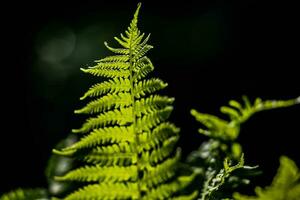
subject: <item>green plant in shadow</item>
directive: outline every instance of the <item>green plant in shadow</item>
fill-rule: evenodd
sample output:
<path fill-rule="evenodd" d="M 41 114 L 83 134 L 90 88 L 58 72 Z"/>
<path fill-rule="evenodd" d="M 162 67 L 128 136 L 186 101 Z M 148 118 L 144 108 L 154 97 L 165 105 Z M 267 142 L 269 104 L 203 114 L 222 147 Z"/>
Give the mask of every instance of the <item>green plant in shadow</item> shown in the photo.
<path fill-rule="evenodd" d="M 229 120 L 222 119 L 216 116 L 199 112 L 194 109 L 191 110 L 191 114 L 205 127 L 199 129 L 199 133 L 207 136 L 210 140 L 203 142 L 199 149 L 191 153 L 187 158 L 187 162 L 198 175 L 195 181 L 194 185 L 200 188 L 199 198 L 202 200 L 221 199 L 226 197 L 231 198 L 233 192 L 237 187 L 250 182 L 249 177 L 262 173 L 256 167 L 244 166 L 244 156 L 242 153 L 242 146 L 236 141 L 240 133 L 241 125 L 249 119 L 254 114 L 258 112 L 273 109 L 291 106 L 299 103 L 299 99 L 281 100 L 268 100 L 264 101 L 257 97 L 252 105 L 249 99 L 244 95 L 242 104 L 235 100 L 229 101 L 229 106 L 222 106 L 220 109 L 221 112 L 229 117 Z M 234 167 L 230 169 L 228 162 L 230 161 Z"/>
<path fill-rule="evenodd" d="M 234 198 L 237 200 L 299 200 L 300 198 L 300 172 L 294 161 L 283 155 L 280 159 L 280 166 L 277 173 L 272 182 L 271 186 L 264 188 L 264 189 L 260 187 L 256 187 L 255 192 L 257 196 L 248 196 L 237 193 L 234 194 Z"/>
<path fill-rule="evenodd" d="M 166 199 L 179 200 L 228 200 L 233 198 L 233 194 L 240 185 L 249 183 L 249 178 L 260 173 L 257 167 L 246 166 L 241 146 L 237 141 L 240 131 L 241 125 L 255 113 L 266 110 L 290 106 L 300 103 L 300 98 L 280 101 L 263 101 L 257 98 L 252 105 L 247 97 L 243 97 L 243 103 L 231 100 L 228 106 L 221 107 L 221 111 L 228 116 L 230 120 L 225 120 L 215 116 L 192 110 L 191 114 L 205 127 L 198 130 L 210 139 L 201 145 L 199 149 L 191 153 L 185 162 L 181 161 L 180 149 L 176 147 L 180 129 L 168 120 L 173 108 L 174 99 L 157 92 L 168 85 L 158 78 L 148 78 L 148 74 L 155 69 L 152 62 L 146 55 L 149 50 L 153 48 L 148 42 L 150 35 L 146 35 L 138 29 L 138 16 L 141 5 L 140 3 L 126 32 L 115 38 L 120 47 L 116 48 L 111 47 L 105 42 L 105 46 L 114 54 L 96 61 L 95 65 L 81 70 L 86 73 L 99 77 L 102 81 L 90 87 L 80 100 L 90 99 L 88 103 L 82 108 L 75 111 L 76 114 L 87 114 L 88 118 L 80 128 L 72 130 L 73 133 L 59 143 L 54 149 L 46 170 L 48 181 L 48 189 L 18 189 L 2 195 L 0 200 L 98 200 L 106 199 L 115 200 L 119 199 L 146 200 L 162 200 Z M 295 164 L 286 157 L 282 157 L 280 169 L 271 186 L 265 189 L 256 189 L 257 197 L 249 197 L 235 193 L 234 197 L 238 200 L 248 199 L 267 200 L 271 199 L 278 200 L 288 199 L 293 200 L 299 199 L 299 171 Z"/>

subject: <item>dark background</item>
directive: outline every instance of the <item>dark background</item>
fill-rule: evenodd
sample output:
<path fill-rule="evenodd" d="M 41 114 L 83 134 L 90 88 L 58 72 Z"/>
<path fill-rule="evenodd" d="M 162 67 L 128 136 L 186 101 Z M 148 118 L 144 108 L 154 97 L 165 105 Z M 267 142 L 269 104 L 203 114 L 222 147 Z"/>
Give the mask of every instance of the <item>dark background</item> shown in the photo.
<path fill-rule="evenodd" d="M 157 68 L 154 74 L 170 84 L 165 93 L 176 98 L 175 107 L 171 120 L 181 127 L 181 139 L 179 144 L 183 149 L 184 156 L 206 139 L 197 133 L 199 125 L 189 114 L 191 107 L 203 112 L 218 114 L 220 106 L 225 104 L 232 98 L 240 99 L 241 95 L 248 95 L 252 100 L 258 96 L 264 99 L 286 99 L 300 96 L 299 71 L 299 39 L 297 7 L 286 2 L 274 3 L 259 1 L 200 1 L 196 3 L 183 1 L 177 3 L 162 1 L 158 4 L 153 2 L 144 2 L 141 10 L 139 27 L 144 32 L 153 34 L 150 42 L 155 48 L 148 54 Z M 2 47 L 4 51 L 1 63 L 1 98 L 2 102 L 1 139 L 1 172 L 0 193 L 18 187 L 28 187 L 45 186 L 44 169 L 52 148 L 61 139 L 67 136 L 71 129 L 79 126 L 83 119 L 73 114 L 73 110 L 83 105 L 78 99 L 95 80 L 80 72 L 78 68 L 91 65 L 93 61 L 109 54 L 102 42 L 107 41 L 114 45 L 113 37 L 124 31 L 129 24 L 137 2 L 119 4 L 114 1 L 106 2 L 100 1 L 80 3 L 60 3 L 53 1 L 45 1 L 38 3 L 15 4 L 4 7 L 2 28 Z M 260 184 L 269 184 L 278 166 L 279 155 L 287 155 L 300 164 L 299 150 L 300 118 L 300 105 L 294 107 L 259 113 L 244 125 L 239 140 L 244 148 L 246 160 L 249 164 L 260 165 L 265 173 L 256 183 Z"/>

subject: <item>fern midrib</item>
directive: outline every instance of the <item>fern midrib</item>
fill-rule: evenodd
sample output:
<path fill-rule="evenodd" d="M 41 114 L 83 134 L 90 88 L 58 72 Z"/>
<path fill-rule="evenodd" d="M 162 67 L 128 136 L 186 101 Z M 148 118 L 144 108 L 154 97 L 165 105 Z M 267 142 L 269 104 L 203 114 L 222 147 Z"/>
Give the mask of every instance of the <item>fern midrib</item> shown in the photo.
<path fill-rule="evenodd" d="M 130 92 L 132 103 L 132 109 L 133 125 L 132 123 L 133 129 L 133 133 L 135 136 L 135 144 L 134 146 L 136 154 L 137 162 L 136 161 L 137 171 L 137 183 L 138 195 L 138 199 L 142 198 L 141 197 L 141 189 L 140 184 L 139 169 L 140 171 L 139 162 L 138 148 L 139 144 L 140 144 L 138 135 L 136 130 L 137 118 L 135 110 L 135 100 L 134 89 L 133 70 L 134 64 L 132 48 L 132 42 L 133 34 L 131 34 L 130 39 L 129 54 L 129 58 L 130 82 Z M 133 32 L 134 34 L 134 31 Z"/>

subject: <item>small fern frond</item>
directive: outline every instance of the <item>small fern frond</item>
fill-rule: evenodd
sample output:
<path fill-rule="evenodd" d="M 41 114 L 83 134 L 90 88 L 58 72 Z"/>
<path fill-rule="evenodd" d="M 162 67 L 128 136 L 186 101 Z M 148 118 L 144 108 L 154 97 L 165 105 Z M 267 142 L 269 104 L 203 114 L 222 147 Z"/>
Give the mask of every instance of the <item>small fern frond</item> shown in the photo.
<path fill-rule="evenodd" d="M 225 158 L 223 165 L 223 170 L 222 168 L 219 172 L 215 172 L 217 171 L 211 169 L 206 172 L 206 176 L 204 184 L 202 189 L 201 196 L 201 200 L 211 199 L 211 198 L 217 190 L 218 191 L 221 186 L 225 183 L 226 179 L 230 176 L 232 172 L 240 168 L 243 168 L 244 166 L 244 158 L 243 153 L 239 161 L 236 165 L 230 165 L 229 160 L 229 158 Z"/>
<path fill-rule="evenodd" d="M 175 146 L 179 138 L 178 136 L 173 136 L 164 141 L 161 148 L 156 149 L 152 150 L 149 156 L 149 161 L 151 165 L 157 164 L 158 163 L 164 160 L 165 160 L 165 158 L 169 157 Z"/>
<path fill-rule="evenodd" d="M 151 188 L 168 180 L 169 180 L 175 176 L 176 168 L 178 167 L 177 164 L 179 160 L 180 156 L 180 155 L 178 152 L 175 157 L 168 158 L 166 161 L 153 167 L 151 166 L 147 166 L 147 171 L 145 171 L 145 174 L 142 180 L 143 184 L 142 187 L 148 188 L 150 187 Z"/>
<path fill-rule="evenodd" d="M 136 65 L 133 70 L 136 72 L 133 77 L 133 79 L 135 82 L 143 78 L 149 74 L 147 73 L 149 73 L 154 70 L 154 67 L 150 60 L 150 59 L 145 56 L 141 58 L 136 64 Z"/>
<path fill-rule="evenodd" d="M 35 188 L 37 189 L 17 189 L 2 195 L 0 198 L 0 200 L 29 200 L 44 199 L 48 199 L 48 197 L 47 190 L 45 189 L 39 188 Z"/>
<path fill-rule="evenodd" d="M 260 187 L 256 187 L 255 192 L 257 196 L 248 196 L 237 193 L 234 194 L 234 198 L 237 200 L 293 200 L 299 200 L 300 198 L 300 172 L 294 161 L 285 156 L 281 156 L 280 161 L 280 166 L 276 175 L 273 180 L 272 185 L 263 189 Z"/>
<path fill-rule="evenodd" d="M 167 122 L 163 122 L 153 129 L 153 131 L 145 132 L 144 132 L 139 135 L 140 147 L 141 148 L 147 150 L 151 150 L 149 149 L 155 148 L 160 145 L 160 143 L 166 140 L 171 137 L 176 136 L 177 136 L 179 132 L 179 128 L 178 128 L 173 124 Z"/>
<path fill-rule="evenodd" d="M 136 181 L 137 177 L 137 171 L 136 166 L 125 166 L 127 167 L 119 166 L 113 166 L 109 167 L 105 166 L 96 165 L 94 166 L 85 166 L 69 172 L 65 175 L 60 177 L 56 177 L 54 178 L 58 181 L 75 181 L 96 182 L 113 182 L 132 181 Z"/>
<path fill-rule="evenodd" d="M 140 81 L 135 84 L 134 87 L 134 92 L 133 92 L 136 98 L 141 98 L 139 97 L 146 96 L 147 94 L 151 94 L 166 87 L 167 87 L 168 84 L 163 82 L 163 81 L 157 78 L 152 78 L 152 79 Z"/>
<path fill-rule="evenodd" d="M 165 199 L 170 197 L 171 196 L 175 196 L 177 192 L 182 190 L 188 186 L 192 181 L 195 177 L 195 175 L 193 174 L 189 176 L 182 176 L 178 177 L 173 181 L 169 183 L 162 184 L 159 186 L 150 190 L 148 194 L 141 199 L 144 199 L 146 200 L 151 199 Z"/>
<path fill-rule="evenodd" d="M 121 62 L 116 61 L 112 62 L 96 62 L 98 63 L 94 66 L 89 68 L 90 69 L 107 70 L 124 70 L 129 69 L 130 65 L 129 62 Z"/>
<path fill-rule="evenodd" d="M 154 95 L 152 95 L 147 98 L 142 98 L 136 101 L 135 107 L 136 115 L 141 118 L 142 114 L 145 115 L 152 113 L 156 110 L 163 108 L 170 105 L 174 102 L 174 98 L 170 98 L 166 96 Z"/>
<path fill-rule="evenodd" d="M 130 83 L 129 79 L 117 78 L 113 79 L 111 79 L 111 80 L 96 84 L 89 89 L 80 99 L 82 100 L 88 97 L 95 97 L 106 94 L 109 92 L 111 93 L 126 92 L 130 91 Z"/>
<path fill-rule="evenodd" d="M 131 115 L 132 117 L 132 108 L 130 107 L 126 108 L 114 109 L 116 110 L 106 112 L 101 114 L 96 117 L 92 118 L 90 118 L 84 123 L 80 129 L 73 129 L 72 132 L 75 133 L 85 133 L 96 128 L 99 128 L 104 127 L 108 125 L 124 125 L 128 123 L 132 122 Z"/>
<path fill-rule="evenodd" d="M 123 48 L 114 48 L 109 46 L 107 42 L 104 42 L 104 44 L 108 50 L 112 51 L 114 53 L 118 54 L 129 55 L 129 49 Z"/>
<path fill-rule="evenodd" d="M 113 108 L 123 108 L 127 106 L 131 105 L 131 97 L 130 93 L 126 92 L 125 93 L 119 92 L 120 93 L 112 94 L 108 94 L 96 100 L 92 101 L 89 103 L 83 108 L 79 110 L 75 110 L 75 113 L 78 114 L 84 113 L 85 114 L 90 114 L 99 113 L 105 111 L 110 110 Z"/>
<path fill-rule="evenodd" d="M 108 127 L 99 129 L 95 129 L 88 135 L 84 137 L 78 142 L 73 145 L 66 148 L 64 150 L 68 151 L 69 150 L 78 150 L 86 148 L 91 148 L 100 145 L 104 145 L 118 143 L 129 141 L 130 142 L 134 141 L 133 127 L 132 126 L 124 127 L 118 127 L 114 126 L 116 127 Z"/>
<path fill-rule="evenodd" d="M 104 182 L 106 183 L 95 184 L 86 186 L 72 193 L 63 199 L 66 200 L 84 200 L 105 199 L 112 199 L 119 200 L 130 199 L 130 198 L 134 199 L 138 199 L 138 192 L 137 188 L 138 188 L 136 183 L 108 183 Z"/>
<path fill-rule="evenodd" d="M 131 75 L 130 74 L 127 70 L 119 70 L 103 69 L 91 68 L 85 69 L 81 68 L 82 71 L 86 73 L 89 73 L 95 76 L 100 76 L 108 78 L 127 78 Z"/>
<path fill-rule="evenodd" d="M 297 99 L 281 100 L 268 100 L 264 101 L 260 98 L 256 98 L 253 104 L 251 104 L 250 100 L 245 96 L 243 96 L 244 105 L 243 105 L 238 102 L 234 100 L 229 101 L 229 103 L 230 107 L 226 106 L 221 107 L 221 112 L 228 115 L 232 121 L 237 121 L 234 123 L 242 123 L 246 121 L 250 117 L 254 114 L 261 111 L 279 108 L 286 107 L 294 105 L 298 103 Z"/>
<path fill-rule="evenodd" d="M 148 131 L 152 128 L 165 121 L 170 115 L 173 109 L 173 107 L 172 106 L 168 106 L 162 109 L 158 110 L 157 110 L 153 112 L 138 119 L 137 118 L 136 129 L 138 131 Z"/>
<path fill-rule="evenodd" d="M 92 152 L 84 156 L 83 160 L 88 163 L 101 165 L 102 166 L 126 166 L 133 165 L 137 163 L 137 155 L 134 153 L 127 153 L 129 152 L 124 153 L 120 153 L 104 154 Z"/>
<path fill-rule="evenodd" d="M 252 105 L 249 100 L 246 96 L 243 96 L 244 105 L 234 100 L 229 101 L 229 106 L 223 106 L 220 108 L 221 112 L 229 116 L 231 121 L 227 121 L 211 115 L 200 113 L 193 109 L 192 108 L 191 113 L 196 119 L 196 120 L 203 124 L 207 129 L 199 129 L 199 132 L 208 136 L 214 138 L 227 141 L 231 141 L 235 140 L 238 136 L 240 129 L 240 125 L 250 118 L 254 114 L 261 111 L 279 108 L 291 106 L 299 103 L 299 99 L 281 100 L 269 100 L 263 101 L 259 98 L 257 98 Z"/>
<path fill-rule="evenodd" d="M 128 61 L 129 61 L 130 57 L 129 59 L 129 56 L 125 55 L 115 55 L 111 56 L 108 56 L 102 59 L 94 61 L 96 62 L 107 63 L 105 62 L 111 63 L 120 62 L 124 63 Z"/>

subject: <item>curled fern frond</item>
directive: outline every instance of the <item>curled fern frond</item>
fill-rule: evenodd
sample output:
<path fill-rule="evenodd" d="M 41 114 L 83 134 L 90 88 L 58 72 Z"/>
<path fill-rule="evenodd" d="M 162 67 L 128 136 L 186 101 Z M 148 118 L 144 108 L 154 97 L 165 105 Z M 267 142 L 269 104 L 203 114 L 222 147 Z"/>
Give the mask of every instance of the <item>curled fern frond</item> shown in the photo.
<path fill-rule="evenodd" d="M 88 114 L 93 115 L 85 121 L 81 127 L 72 131 L 78 133 L 80 138 L 78 142 L 54 152 L 61 155 L 72 156 L 81 160 L 83 165 L 60 176 L 55 177 L 55 181 L 66 181 L 83 182 L 86 186 L 82 187 L 66 196 L 65 200 L 78 199 L 86 200 L 93 199 L 180 199 L 195 199 L 197 192 L 193 191 L 189 194 L 181 192 L 196 176 L 192 173 L 178 176 L 178 167 L 180 156 L 180 150 L 174 151 L 179 135 L 179 129 L 173 124 L 167 121 L 173 109 L 172 104 L 175 99 L 155 93 L 168 85 L 158 78 L 147 78 L 148 74 L 155 68 L 146 54 L 154 47 L 148 44 L 150 34 L 146 36 L 137 27 L 139 11 L 141 4 L 139 4 L 128 29 L 118 37 L 113 38 L 122 46 L 116 48 L 104 43 L 108 50 L 116 54 L 96 61 L 96 65 L 82 70 L 83 72 L 106 78 L 104 82 L 93 85 L 81 98 L 82 100 L 88 98 L 96 98 L 88 103 L 82 108 L 74 112 L 78 114 Z"/>

